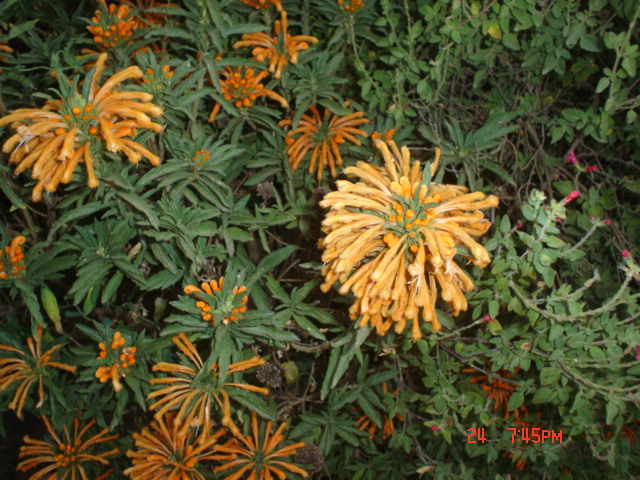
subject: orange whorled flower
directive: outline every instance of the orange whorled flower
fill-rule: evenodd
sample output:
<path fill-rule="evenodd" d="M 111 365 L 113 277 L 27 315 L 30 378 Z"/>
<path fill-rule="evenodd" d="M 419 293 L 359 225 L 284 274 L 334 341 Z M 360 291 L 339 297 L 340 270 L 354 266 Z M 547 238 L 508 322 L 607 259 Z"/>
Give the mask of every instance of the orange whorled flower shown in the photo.
<path fill-rule="evenodd" d="M 359 146 L 362 142 L 353 135 L 367 136 L 367 132 L 355 127 L 369 122 L 361 111 L 344 116 L 333 114 L 326 107 L 322 118 L 316 106 L 311 106 L 308 113 L 303 114 L 297 128 L 288 132 L 285 141 L 288 147 L 287 152 L 292 169 L 296 170 L 309 151 L 311 151 L 311 158 L 308 171 L 310 175 L 316 168 L 318 180 L 322 178 L 325 166 L 329 166 L 332 176 L 337 176 L 336 165 L 342 165 L 343 161 L 339 149 L 339 144 L 343 143 L 345 139 Z M 292 125 L 292 120 L 287 119 L 280 122 L 279 126 Z"/>
<path fill-rule="evenodd" d="M 122 385 L 119 380 L 121 377 L 125 377 L 130 371 L 130 367 L 136 363 L 135 355 L 137 350 L 137 347 L 124 347 L 126 341 L 119 332 L 115 332 L 109 350 L 103 342 L 99 343 L 100 354 L 97 358 L 99 360 L 107 359 L 110 365 L 99 366 L 94 375 L 103 383 L 111 379 L 115 392 L 122 390 Z"/>
<path fill-rule="evenodd" d="M 2 52 L 10 54 L 14 52 L 12 48 L 8 46 L 6 41 L 4 42 L 0 42 L 0 52 Z M 0 61 L 8 60 L 6 59 L 9 57 L 3 57 L 5 56 L 0 55 Z M 0 69 L 0 73 L 2 73 L 3 69 Z M 0 29 L 0 34 L 2 33 Z"/>
<path fill-rule="evenodd" d="M 222 93 L 225 99 L 232 102 L 236 108 L 251 107 L 256 98 L 261 96 L 265 96 L 280 103 L 281 108 L 289 108 L 288 101 L 272 90 L 265 88 L 261 82 L 268 75 L 268 71 L 261 71 L 255 76 L 253 68 L 240 66 L 236 67 L 234 71 L 233 67 L 226 66 L 224 71 L 220 72 L 220 81 L 222 89 Z M 209 121 L 213 122 L 221 107 L 219 103 L 216 103 L 209 116 Z"/>
<path fill-rule="evenodd" d="M 504 418 L 508 419 L 511 413 L 508 408 L 509 399 L 519 384 L 507 382 L 521 369 L 518 367 L 512 372 L 502 369 L 498 370 L 493 377 L 480 372 L 473 368 L 463 369 L 462 372 L 475 374 L 470 381 L 472 383 L 479 383 L 484 391 L 488 398 L 494 401 L 493 409 L 499 411 L 504 414 Z M 518 423 L 521 416 L 528 416 L 528 411 L 526 406 L 522 405 L 513 411 L 514 417 Z"/>
<path fill-rule="evenodd" d="M 149 427 L 144 427 L 141 432 L 132 434 L 137 450 L 127 450 L 126 455 L 131 458 L 133 466 L 125 470 L 124 474 L 134 480 L 204 480 L 205 478 L 198 470 L 199 462 L 216 458 L 212 449 L 218 438 L 226 433 L 225 429 L 220 429 L 212 435 L 203 430 L 199 437 L 194 437 L 193 431 L 185 433 L 180 431 L 180 423 L 176 421 L 175 413 L 169 413 L 151 422 Z"/>
<path fill-rule="evenodd" d="M 338 293 L 354 292 L 356 299 L 350 310 L 351 319 L 359 321 L 359 326 L 372 325 L 383 336 L 394 323 L 396 334 L 405 331 L 407 321 L 412 321 L 412 339 L 421 339 L 419 313 L 437 332 L 441 327 L 434 310 L 439 286 L 441 298 L 452 307 L 454 316 L 468 307 L 463 292 L 474 288 L 474 284 L 454 260 L 459 245 L 465 248 L 459 253 L 482 269 L 491 261 L 488 252 L 471 237 L 484 234 L 490 226 L 480 209 L 498 206 L 498 199 L 480 192 L 468 193 L 464 186 L 432 184 L 428 172 L 423 173 L 419 161 L 411 162 L 408 148 L 399 149 L 388 134 L 386 143 L 375 134 L 374 143 L 384 156 L 385 166 L 380 168 L 361 161 L 356 166 L 345 169 L 346 175 L 361 178 L 356 184 L 345 180 L 336 181 L 338 191 L 327 194 L 319 205 L 330 209 L 322 223 L 323 230 L 327 235 L 319 244 L 325 250 L 322 257 L 325 282 L 321 287 L 326 293 L 336 281 L 342 282 Z M 436 148 L 436 159 L 431 168 L 431 175 L 436 171 L 440 151 Z"/>
<path fill-rule="evenodd" d="M 8 406 L 11 410 L 16 411 L 17 418 L 21 418 L 23 407 L 32 384 L 37 380 L 39 400 L 36 408 L 41 407 L 44 401 L 43 377 L 48 366 L 75 373 L 76 367 L 57 362 L 51 360 L 52 354 L 63 346 L 55 345 L 43 354 L 41 353 L 42 333 L 42 327 L 38 326 L 36 339 L 30 336 L 27 340 L 30 355 L 21 350 L 11 346 L 0 344 L 0 351 L 4 351 L 19 354 L 15 357 L 0 357 L 0 393 L 16 382 L 21 381 L 17 388 L 13 399 Z"/>
<path fill-rule="evenodd" d="M 218 321 L 222 316 L 222 323 L 227 326 L 231 321 L 236 322 L 240 319 L 244 318 L 243 315 L 247 310 L 248 296 L 242 294 L 247 291 L 246 286 L 234 287 L 232 290 L 233 298 L 221 298 L 224 282 L 224 276 L 217 281 L 213 280 L 208 283 L 204 282 L 201 285 L 201 289 L 193 285 L 187 285 L 184 289 L 185 293 L 189 295 L 194 295 L 198 300 L 195 305 L 200 309 L 201 313 L 202 319 L 214 326 L 217 317 Z M 211 303 L 204 300 L 197 292 L 204 294 L 216 296 L 217 302 Z"/>
<path fill-rule="evenodd" d="M 131 163 L 137 163 L 145 156 L 154 167 L 160 164 L 160 158 L 138 143 L 127 138 L 135 135 L 138 129 L 149 129 L 160 133 L 164 127 L 151 121 L 150 116 L 162 116 L 162 109 L 150 103 L 154 95 L 143 92 L 117 91 L 117 87 L 125 80 L 141 78 L 144 73 L 136 66 L 131 66 L 113 75 L 99 88 L 98 84 L 107 58 L 107 53 L 100 55 L 89 83 L 85 84 L 83 95 L 77 92 L 62 100 L 48 101 L 43 109 L 19 109 L 0 119 L 0 127 L 9 124 L 17 132 L 4 143 L 3 152 L 11 152 L 9 163 L 19 164 L 13 173 L 17 174 L 30 168 L 32 177 L 38 180 L 32 194 L 32 201 L 41 201 L 43 189 L 53 193 L 59 184 L 70 182 L 77 163 L 84 162 L 88 177 L 87 185 L 94 189 L 99 183 L 94 171 L 92 145 L 97 139 L 104 141 L 108 152 L 123 152 Z"/>
<path fill-rule="evenodd" d="M 337 3 L 340 9 L 349 13 L 353 13 L 360 8 L 364 7 L 364 2 L 361 0 L 337 0 Z"/>
<path fill-rule="evenodd" d="M 179 7 L 179 4 L 175 3 L 157 3 L 156 0 L 122 0 L 123 4 L 129 5 L 132 9 L 137 10 L 136 14 L 140 16 L 138 20 L 138 29 L 145 26 L 164 25 L 166 20 L 166 14 L 161 12 L 154 12 L 149 10 L 164 7 Z"/>
<path fill-rule="evenodd" d="M 99 9 L 94 11 L 95 15 L 91 20 L 92 24 L 87 28 L 93 36 L 94 42 L 104 49 L 117 48 L 128 44 L 129 41 L 139 26 L 138 21 L 132 14 L 127 5 L 106 4 L 105 0 L 99 0 Z"/>
<path fill-rule="evenodd" d="M 176 425 L 181 425 L 181 434 L 185 434 L 190 427 L 202 425 L 204 434 L 210 431 L 212 426 L 211 410 L 214 400 L 221 409 L 223 416 L 221 422 L 223 426 L 234 432 L 238 429 L 231 420 L 230 401 L 227 391 L 228 386 L 266 395 L 269 393 L 268 389 L 247 384 L 227 382 L 221 383 L 219 379 L 218 365 L 214 364 L 205 371 L 204 363 L 195 347 L 184 334 L 180 334 L 171 340 L 186 357 L 188 364 L 176 364 L 161 362 L 153 366 L 153 371 L 166 373 L 177 374 L 173 377 L 155 378 L 150 380 L 151 385 L 167 385 L 159 390 L 152 392 L 147 398 L 152 399 L 161 398 L 149 406 L 149 410 L 158 410 L 155 415 L 157 419 L 169 411 L 179 407 L 175 421 Z M 265 360 L 257 356 L 247 360 L 231 364 L 227 371 L 228 375 L 265 364 Z"/>
<path fill-rule="evenodd" d="M 280 0 L 240 0 L 241 2 L 246 4 L 254 8 L 259 9 L 264 9 L 268 8 L 273 4 L 275 6 L 278 12 L 282 12 L 283 10 Z"/>
<path fill-rule="evenodd" d="M 21 247 L 26 241 L 25 236 L 17 236 L 12 239 L 9 246 L 5 247 L 4 255 L 0 249 L 0 280 L 12 278 L 22 278 L 23 276 L 24 267 L 23 263 L 24 257 Z"/>
<path fill-rule="evenodd" d="M 110 429 L 106 428 L 97 434 L 85 440 L 81 439 L 96 422 L 95 418 L 80 429 L 80 421 L 77 417 L 73 419 L 73 439 L 66 425 L 64 427 L 64 436 L 62 441 L 55 433 L 48 418 L 43 416 L 43 420 L 47 430 L 53 439 L 52 443 L 33 439 L 26 436 L 24 438 L 25 445 L 20 448 L 19 458 L 32 457 L 21 461 L 17 467 L 18 471 L 25 472 L 39 465 L 44 466 L 30 477 L 30 480 L 40 480 L 45 478 L 49 480 L 82 479 L 95 478 L 95 480 L 103 480 L 113 471 L 109 470 L 96 477 L 88 477 L 85 469 L 89 463 L 98 463 L 104 466 L 110 465 L 106 457 L 120 453 L 117 448 L 99 453 L 92 451 L 95 445 L 116 439 L 118 435 L 107 435 Z"/>
<path fill-rule="evenodd" d="M 267 60 L 269 61 L 269 72 L 274 73 L 274 78 L 280 79 L 283 67 L 289 62 L 293 64 L 297 63 L 299 51 L 309 49 L 309 43 L 317 43 L 318 39 L 312 36 L 299 35 L 293 36 L 287 33 L 288 24 L 286 11 L 281 11 L 281 20 L 275 22 L 275 36 L 271 37 L 267 34 L 262 32 L 243 34 L 242 40 L 234 44 L 232 48 L 249 47 L 253 47 L 252 54 L 255 61 L 260 62 Z"/>
<path fill-rule="evenodd" d="M 222 472 L 232 469 L 238 469 L 229 475 L 224 480 L 236 480 L 242 478 L 257 480 L 268 480 L 276 476 L 282 480 L 287 476 L 284 470 L 297 474 L 304 478 L 308 476 L 307 472 L 301 468 L 289 462 L 284 462 L 281 458 L 296 454 L 297 450 L 306 444 L 302 442 L 293 444 L 276 450 L 277 446 L 286 438 L 282 434 L 287 422 L 281 424 L 275 433 L 271 436 L 272 422 L 268 420 L 263 436 L 260 431 L 256 413 L 252 411 L 251 427 L 252 435 L 244 436 L 238 431 L 234 433 L 234 438 L 225 444 L 214 446 L 214 451 L 228 454 L 218 456 L 216 460 L 227 460 L 228 462 L 213 469 L 214 472 Z"/>
<path fill-rule="evenodd" d="M 378 428 L 376 424 L 368 415 L 364 414 L 357 420 L 356 425 L 360 431 L 368 431 L 369 435 L 368 439 L 372 439 Z M 382 429 L 383 435 L 383 439 L 385 439 L 393 434 L 395 427 L 392 419 L 385 413 L 383 417 L 383 424 Z M 382 387 L 383 393 L 387 393 L 388 391 L 387 383 L 383 381 Z M 397 412 L 394 418 L 400 421 L 404 421 L 404 418 Z M 395 397 L 398 391 L 397 389 L 391 394 Z"/>

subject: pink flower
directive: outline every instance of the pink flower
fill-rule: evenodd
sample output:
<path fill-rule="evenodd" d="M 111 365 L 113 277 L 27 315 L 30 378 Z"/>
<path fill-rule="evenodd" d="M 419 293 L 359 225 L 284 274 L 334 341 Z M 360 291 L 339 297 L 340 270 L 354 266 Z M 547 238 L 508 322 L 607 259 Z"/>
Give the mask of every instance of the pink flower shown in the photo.
<path fill-rule="evenodd" d="M 593 172 L 598 170 L 598 167 L 594 165 L 590 165 L 592 166 L 587 166 L 585 170 L 588 173 Z"/>
<path fill-rule="evenodd" d="M 613 223 L 611 221 L 610 219 L 606 219 L 604 222 L 604 225 L 609 226 Z"/>
<path fill-rule="evenodd" d="M 630 257 L 630 252 L 627 250 L 623 250 L 621 253 L 622 257 L 625 258 L 625 259 Z"/>
<path fill-rule="evenodd" d="M 436 425 L 434 425 L 430 428 L 434 431 L 438 430 L 438 426 Z"/>
<path fill-rule="evenodd" d="M 556 222 L 560 223 L 562 222 L 562 218 L 560 217 L 556 217 Z"/>
<path fill-rule="evenodd" d="M 522 222 L 518 222 L 516 226 L 517 229 L 519 229 L 523 228 L 523 224 Z"/>
<path fill-rule="evenodd" d="M 489 315 L 485 315 L 483 318 L 483 321 L 489 323 L 493 322 L 496 320 Z"/>
<path fill-rule="evenodd" d="M 576 165 L 578 162 L 574 152 L 572 151 L 574 150 L 570 150 L 566 158 L 568 162 L 574 165 Z"/>
<path fill-rule="evenodd" d="M 580 192 L 576 190 L 572 191 L 564 199 L 567 204 L 574 200 L 580 196 Z"/>

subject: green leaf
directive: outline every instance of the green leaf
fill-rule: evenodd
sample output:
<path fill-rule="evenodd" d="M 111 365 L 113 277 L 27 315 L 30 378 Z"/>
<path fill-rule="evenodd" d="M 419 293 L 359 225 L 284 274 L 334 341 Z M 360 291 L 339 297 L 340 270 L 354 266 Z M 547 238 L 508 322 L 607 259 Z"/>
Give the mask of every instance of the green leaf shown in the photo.
<path fill-rule="evenodd" d="M 532 404 L 539 404 L 546 403 L 550 402 L 553 391 L 546 387 L 542 387 L 537 390 L 532 399 Z"/>
<path fill-rule="evenodd" d="M 505 47 L 509 48 L 509 49 L 517 51 L 520 50 L 520 44 L 516 35 L 512 33 L 507 33 L 503 36 L 502 41 Z"/>
<path fill-rule="evenodd" d="M 507 408 L 509 411 L 513 411 L 517 409 L 523 404 L 524 400 L 524 396 L 522 392 L 516 391 L 510 396 Z"/>
<path fill-rule="evenodd" d="M 595 92 L 600 93 L 604 91 L 605 89 L 609 87 L 610 83 L 610 79 L 607 77 L 602 77 L 597 84 Z"/>
<path fill-rule="evenodd" d="M 150 204 L 141 198 L 136 195 L 120 191 L 117 192 L 119 197 L 126 201 L 128 203 L 134 208 L 145 215 L 151 224 L 155 229 L 159 229 L 159 220 L 157 214 L 153 210 Z"/>

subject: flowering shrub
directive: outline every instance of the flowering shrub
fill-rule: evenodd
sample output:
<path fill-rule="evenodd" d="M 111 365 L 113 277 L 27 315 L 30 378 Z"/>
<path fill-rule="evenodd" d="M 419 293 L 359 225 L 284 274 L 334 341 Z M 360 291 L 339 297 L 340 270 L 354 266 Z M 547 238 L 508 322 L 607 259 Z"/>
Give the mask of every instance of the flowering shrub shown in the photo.
<path fill-rule="evenodd" d="M 0 477 L 26 479 L 364 479 L 640 478 L 638 455 L 640 349 L 638 240 L 640 236 L 638 161 L 638 2 L 631 0 L 558 1 L 252 0 L 99 0 L 86 2 L 0 1 L 0 396 Z"/>

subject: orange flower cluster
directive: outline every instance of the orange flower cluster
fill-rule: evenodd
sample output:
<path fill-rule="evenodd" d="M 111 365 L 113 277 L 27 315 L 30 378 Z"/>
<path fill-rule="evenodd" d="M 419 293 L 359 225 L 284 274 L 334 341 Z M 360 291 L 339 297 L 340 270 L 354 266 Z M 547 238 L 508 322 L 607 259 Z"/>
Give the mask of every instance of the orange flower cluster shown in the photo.
<path fill-rule="evenodd" d="M 266 96 L 280 103 L 282 108 L 288 108 L 289 104 L 284 98 L 272 90 L 264 88 L 260 81 L 268 75 L 268 71 L 262 71 L 255 75 L 253 68 L 238 66 L 235 70 L 228 66 L 226 66 L 224 71 L 220 72 L 221 77 L 220 81 L 222 88 L 222 92 L 225 99 L 233 102 L 236 108 L 251 107 L 256 98 L 262 96 Z M 209 116 L 209 121 L 213 122 L 221 107 L 219 103 L 216 103 Z"/>
<path fill-rule="evenodd" d="M 361 0 L 337 0 L 337 3 L 340 9 L 349 13 L 353 13 L 360 8 L 364 7 L 364 2 Z"/>
<path fill-rule="evenodd" d="M 94 171 L 91 146 L 94 139 L 103 139 L 109 152 L 123 152 L 132 163 L 137 163 L 145 156 L 154 167 L 160 164 L 160 158 L 138 143 L 128 139 L 136 134 L 138 128 L 148 128 L 156 132 L 164 130 L 161 125 L 152 122 L 150 116 L 162 116 L 162 109 L 150 103 L 154 95 L 143 92 L 120 92 L 115 89 L 125 80 L 141 78 L 144 73 L 136 66 L 131 66 L 113 75 L 99 88 L 98 84 L 107 58 L 106 52 L 99 57 L 86 97 L 78 93 L 64 100 L 49 101 L 43 109 L 19 109 L 0 119 L 0 127 L 9 124 L 17 132 L 4 143 L 3 152 L 11 152 L 9 163 L 19 164 L 13 173 L 17 174 L 30 168 L 32 177 L 38 181 L 32 193 L 32 201 L 41 201 L 43 189 L 53 193 L 60 183 L 69 183 L 77 163 L 84 161 L 88 177 L 87 185 L 94 189 L 99 183 Z"/>
<path fill-rule="evenodd" d="M 505 420 L 509 418 L 511 413 L 508 409 L 509 400 L 518 385 L 507 381 L 519 372 L 520 368 L 518 367 L 512 372 L 501 369 L 496 372 L 496 377 L 490 377 L 486 374 L 480 373 L 475 369 L 471 368 L 461 370 L 465 373 L 471 373 L 475 374 L 470 381 L 472 383 L 479 383 L 484 391 L 488 398 L 494 401 L 493 409 L 503 412 Z M 522 405 L 512 412 L 517 424 L 520 420 L 521 416 L 525 417 L 529 415 L 526 406 Z"/>
<path fill-rule="evenodd" d="M 184 334 L 180 334 L 171 340 L 186 357 L 193 366 L 160 362 L 153 367 L 153 372 L 173 373 L 179 376 L 150 379 L 151 385 L 166 385 L 165 387 L 150 394 L 148 399 L 161 398 L 148 407 L 152 410 L 159 409 L 155 415 L 156 419 L 160 419 L 168 411 L 175 408 L 179 408 L 174 423 L 181 426 L 179 435 L 186 435 L 189 427 L 202 425 L 204 435 L 208 435 L 212 427 L 211 410 L 214 399 L 223 413 L 221 424 L 233 432 L 239 431 L 231 419 L 230 400 L 225 388 L 232 387 L 265 395 L 269 393 L 268 389 L 247 384 L 228 382 L 220 383 L 219 378 L 218 365 L 214 364 L 206 370 L 203 361 L 195 347 Z M 231 364 L 225 374 L 229 375 L 265 364 L 265 359 L 255 356 L 250 359 Z"/>
<path fill-rule="evenodd" d="M 218 456 L 215 460 L 228 460 L 227 463 L 214 468 L 213 472 L 221 472 L 233 469 L 238 469 L 223 480 L 237 480 L 241 478 L 246 478 L 254 480 L 269 480 L 276 476 L 281 479 L 285 479 L 287 475 L 284 470 L 297 474 L 304 478 L 308 476 L 307 472 L 294 464 L 280 460 L 280 458 L 295 454 L 299 448 L 303 447 L 306 443 L 300 442 L 275 450 L 284 439 L 283 431 L 286 426 L 286 422 L 281 424 L 272 436 L 272 421 L 267 422 L 264 434 L 260 434 L 256 412 L 251 413 L 251 425 L 252 435 L 244 436 L 238 431 L 234 432 L 234 438 L 225 444 L 214 446 L 214 451 L 228 454 Z"/>
<path fill-rule="evenodd" d="M 278 79 L 281 77 L 282 71 L 287 62 L 288 62 L 296 65 L 299 51 L 309 49 L 309 43 L 317 43 L 318 39 L 312 36 L 299 35 L 293 36 L 287 33 L 288 26 L 287 15 L 285 11 L 281 11 L 281 20 L 275 22 L 275 36 L 271 37 L 267 34 L 262 32 L 243 34 L 242 40 L 234 44 L 232 48 L 249 47 L 253 47 L 252 54 L 255 61 L 260 62 L 268 60 L 269 64 L 269 72 L 274 73 L 274 77 Z"/>
<path fill-rule="evenodd" d="M 187 285 L 184 289 L 185 293 L 189 295 L 194 295 L 198 300 L 196 305 L 201 311 L 202 319 L 214 326 L 216 320 L 213 313 L 215 313 L 222 317 L 222 324 L 227 325 L 232 321 L 236 322 L 240 319 L 244 318 L 243 314 L 247 311 L 248 295 L 240 295 L 247 291 L 246 286 L 233 287 L 232 292 L 235 297 L 229 300 L 223 299 L 213 306 L 201 298 L 196 292 L 203 293 L 210 295 L 217 295 L 213 292 L 222 292 L 224 284 L 224 276 L 217 281 L 213 280 L 208 283 L 204 282 L 201 285 L 201 289 L 193 285 Z"/>
<path fill-rule="evenodd" d="M 394 323 L 396 333 L 404 332 L 408 320 L 412 325 L 412 339 L 422 338 L 418 313 L 437 331 L 441 328 L 435 309 L 439 286 L 442 299 L 452 307 L 454 316 L 468 307 L 463 292 L 474 288 L 474 284 L 454 260 L 458 245 L 465 247 L 464 256 L 482 269 L 491 261 L 488 252 L 471 237 L 485 234 L 490 225 L 480 210 L 498 205 L 498 199 L 480 192 L 468 193 L 464 186 L 431 184 L 428 173 L 423 174 L 418 160 L 411 165 L 410 151 L 405 147 L 399 150 L 389 133 L 386 144 L 376 135 L 373 142 L 383 155 L 385 167 L 379 168 L 362 161 L 344 170 L 347 175 L 361 178 L 360 182 L 337 181 L 338 191 L 327 194 L 319 205 L 331 209 L 322 223 L 323 230 L 327 235 L 320 243 L 323 253 L 325 283 L 321 287 L 326 293 L 336 281 L 341 282 L 340 293 L 354 292 L 356 299 L 350 310 L 351 319 L 359 321 L 359 326 L 373 325 L 379 335 L 384 335 Z M 430 174 L 435 172 L 439 158 L 439 149 Z"/>
<path fill-rule="evenodd" d="M 239 0 L 242 2 L 254 8 L 259 9 L 264 9 L 268 8 L 272 5 L 274 5 L 278 12 L 282 12 L 282 6 L 280 0 Z"/>
<path fill-rule="evenodd" d="M 100 0 L 99 5 L 99 9 L 94 11 L 95 15 L 91 20 L 93 24 L 86 28 L 94 35 L 93 40 L 104 49 L 114 48 L 123 46 L 127 44 L 138 27 L 138 23 L 126 5 L 121 5 L 111 4 L 107 6 L 105 0 Z"/>
<path fill-rule="evenodd" d="M 196 151 L 194 156 L 192 156 L 192 160 L 194 163 L 194 168 L 198 168 L 204 165 L 204 163 L 208 161 L 210 158 L 210 154 L 209 150 L 203 149 L 204 150 L 200 150 Z"/>
<path fill-rule="evenodd" d="M 150 91 L 160 90 L 167 87 L 168 79 L 172 78 L 174 74 L 169 65 L 165 64 L 161 68 L 162 75 L 156 75 L 156 72 L 152 69 L 148 67 L 142 80 L 142 81 Z"/>
<path fill-rule="evenodd" d="M 8 404 L 9 409 L 16 411 L 17 418 L 21 418 L 22 410 L 32 384 L 37 380 L 39 399 L 36 409 L 41 407 L 44 402 L 43 376 L 47 367 L 52 367 L 75 373 L 76 367 L 56 362 L 51 360 L 52 354 L 63 345 L 55 345 L 43 354 L 41 353 L 42 327 L 38 326 L 36 338 L 30 337 L 26 340 L 31 356 L 21 350 L 11 346 L 0 344 L 0 351 L 4 351 L 18 354 L 18 357 L 0 358 L 0 393 L 5 390 L 14 383 L 21 380 L 21 382 L 17 388 L 12 402 Z"/>
<path fill-rule="evenodd" d="M 165 23 L 166 14 L 159 12 L 153 12 L 149 10 L 162 7 L 178 7 L 181 5 L 174 3 L 157 3 L 156 0 L 123 0 L 122 3 L 129 5 L 132 9 L 137 10 L 136 14 L 141 16 L 137 21 L 137 28 L 140 28 L 151 25 L 161 25 Z"/>
<path fill-rule="evenodd" d="M 364 414 L 357 420 L 356 425 L 360 431 L 367 431 L 369 435 L 368 439 L 372 439 L 378 428 L 376 424 L 368 415 Z M 392 419 L 385 413 L 383 419 L 383 439 L 385 439 L 393 434 L 395 427 Z M 387 383 L 383 381 L 382 387 L 383 393 L 387 393 L 388 391 Z M 398 412 L 394 418 L 400 421 L 404 421 L 404 419 Z M 395 397 L 398 391 L 397 389 L 391 394 Z"/>
<path fill-rule="evenodd" d="M 343 160 L 339 150 L 339 145 L 347 140 L 359 146 L 362 142 L 353 135 L 367 136 L 367 132 L 355 127 L 369 122 L 362 112 L 356 112 L 342 117 L 331 113 L 326 107 L 322 118 L 316 106 L 311 106 L 308 113 L 304 113 L 297 128 L 288 132 L 285 142 L 288 147 L 287 152 L 292 169 L 296 170 L 309 151 L 311 151 L 311 158 L 308 171 L 310 175 L 316 168 L 318 180 L 322 178 L 325 166 L 329 167 L 332 176 L 337 176 L 336 165 L 342 165 Z M 279 122 L 279 126 L 291 125 L 293 121 L 288 119 Z"/>
<path fill-rule="evenodd" d="M 113 339 L 110 345 L 110 353 L 107 353 L 107 348 L 105 344 L 101 342 L 99 344 L 100 353 L 97 359 L 101 360 L 109 358 L 118 360 L 107 366 L 99 366 L 95 373 L 95 377 L 99 379 L 101 383 L 106 383 L 110 378 L 116 393 L 122 389 L 122 385 L 119 380 L 130 372 L 130 367 L 136 363 L 135 355 L 137 350 L 137 347 L 124 347 L 126 340 L 122 337 L 121 333 L 116 331 L 114 334 Z"/>
<path fill-rule="evenodd" d="M 144 427 L 141 432 L 132 434 L 137 450 L 127 450 L 126 455 L 131 458 L 133 466 L 123 472 L 133 480 L 205 480 L 204 476 L 198 472 L 197 467 L 200 462 L 217 458 L 212 449 L 219 437 L 227 432 L 222 428 L 212 435 L 206 435 L 205 431 L 195 438 L 192 433 L 182 433 L 180 428 L 181 424 L 174 412 L 160 417 L 150 423 L 150 428 Z"/>
<path fill-rule="evenodd" d="M 14 52 L 12 48 L 7 45 L 7 42 L 0 42 L 0 52 L 8 53 L 10 54 Z M 0 54 L 0 61 L 8 60 L 7 59 L 7 57 L 1 56 Z M 2 73 L 3 69 L 0 69 L 0 73 Z M 0 33 L 2 33 L 1 31 L 0 29 Z"/>
<path fill-rule="evenodd" d="M 49 480 L 70 478 L 87 480 L 88 477 L 83 464 L 91 462 L 96 462 L 104 466 L 110 465 L 106 457 L 120 453 L 118 448 L 98 453 L 90 451 L 95 445 L 116 439 L 118 435 L 107 435 L 109 428 L 105 429 L 85 441 L 81 438 L 96 422 L 95 418 L 80 429 L 78 417 L 73 419 L 73 439 L 70 435 L 66 425 L 64 429 L 64 441 L 55 433 L 48 418 L 43 416 L 43 420 L 47 430 L 53 439 L 53 442 L 35 440 L 25 435 L 24 441 L 26 445 L 20 448 L 19 458 L 32 457 L 21 461 L 17 467 L 18 471 L 25 472 L 37 466 L 43 466 L 40 470 L 31 476 L 29 480 L 40 480 L 46 477 Z M 98 480 L 104 480 L 113 470 L 108 470 L 94 479 Z"/>
<path fill-rule="evenodd" d="M 0 250 L 0 280 L 11 278 L 23 278 L 24 264 L 23 266 L 24 254 L 20 246 L 26 242 L 25 236 L 15 236 L 12 240 L 9 246 L 5 247 L 5 253 L 8 258 L 8 263 L 6 263 L 6 268 L 3 259 L 3 255 Z"/>

